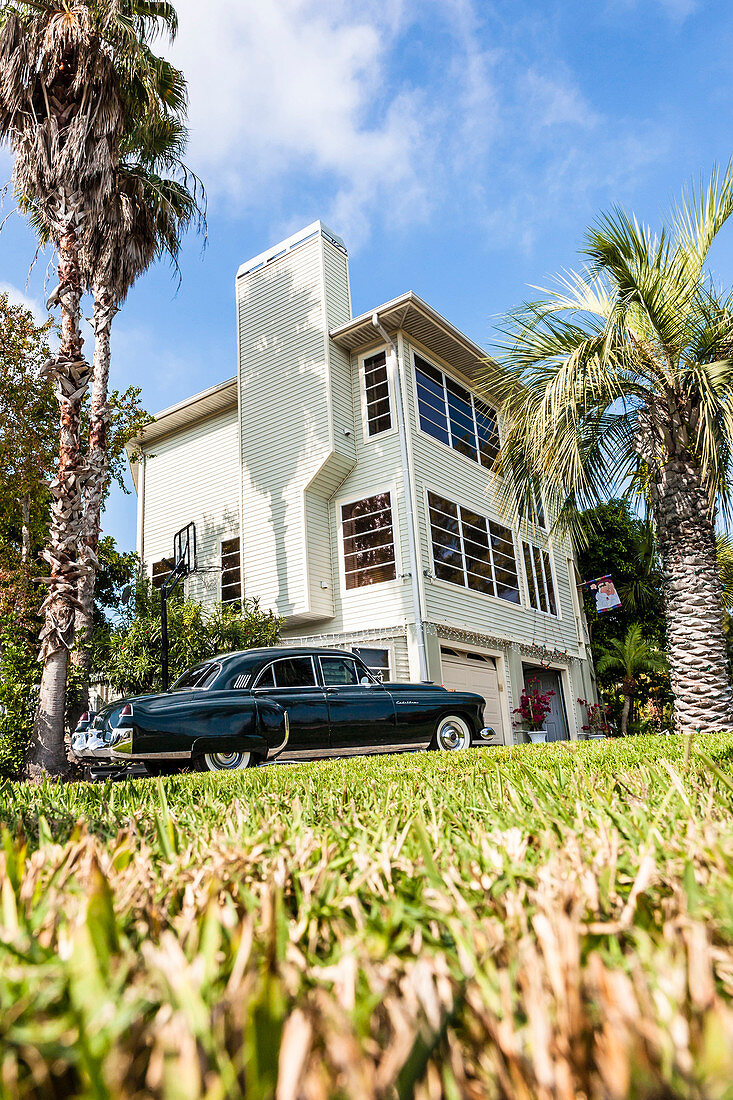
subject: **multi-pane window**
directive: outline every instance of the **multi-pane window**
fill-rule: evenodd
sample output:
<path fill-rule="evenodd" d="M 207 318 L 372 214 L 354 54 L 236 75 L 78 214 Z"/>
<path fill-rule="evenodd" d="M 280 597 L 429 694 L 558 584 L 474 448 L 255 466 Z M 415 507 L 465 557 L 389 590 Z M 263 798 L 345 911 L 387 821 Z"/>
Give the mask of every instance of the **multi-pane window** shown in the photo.
<path fill-rule="evenodd" d="M 391 494 L 386 492 L 341 507 L 343 531 L 345 578 L 347 590 L 396 579 L 396 570 L 391 501 Z"/>
<path fill-rule="evenodd" d="M 513 537 L 510 529 L 471 510 L 428 492 L 431 532 L 435 574 L 438 578 L 515 603 L 520 601 Z"/>
<path fill-rule="evenodd" d="M 524 515 L 525 520 L 543 529 L 547 528 L 544 509 L 541 494 L 538 492 L 533 492 L 528 506 L 525 510 Z"/>
<path fill-rule="evenodd" d="M 173 568 L 173 559 L 162 559 L 152 564 L 152 583 L 155 588 L 160 589 Z"/>
<path fill-rule="evenodd" d="M 367 430 L 369 437 L 391 429 L 392 425 L 392 419 L 386 356 L 386 352 L 382 351 L 364 360 L 364 373 L 366 404 Z"/>
<path fill-rule="evenodd" d="M 522 545 L 525 570 L 530 606 L 535 609 L 552 615 L 558 615 L 557 603 L 549 553 L 543 549 L 525 541 Z"/>
<path fill-rule="evenodd" d="M 420 426 L 423 431 L 484 466 L 489 468 L 493 467 L 500 449 L 500 442 L 496 412 L 477 397 L 415 353 L 414 358 Z"/>
<path fill-rule="evenodd" d="M 240 538 L 234 538 L 221 542 L 221 603 L 225 605 L 241 603 Z"/>
<path fill-rule="evenodd" d="M 378 680 L 387 681 L 390 679 L 390 654 L 389 649 L 358 646 L 353 646 L 353 649 L 372 673 Z"/>

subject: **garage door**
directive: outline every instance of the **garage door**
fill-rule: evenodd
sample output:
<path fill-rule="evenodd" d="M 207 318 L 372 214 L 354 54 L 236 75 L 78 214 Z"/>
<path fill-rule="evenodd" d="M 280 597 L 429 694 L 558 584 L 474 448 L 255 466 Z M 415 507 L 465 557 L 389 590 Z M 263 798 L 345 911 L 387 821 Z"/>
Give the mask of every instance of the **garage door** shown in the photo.
<path fill-rule="evenodd" d="M 496 663 L 493 658 L 441 647 L 442 683 L 448 689 L 470 691 L 482 695 L 485 701 L 485 725 L 493 728 L 497 735 L 494 743 L 503 743 L 503 723 Z"/>

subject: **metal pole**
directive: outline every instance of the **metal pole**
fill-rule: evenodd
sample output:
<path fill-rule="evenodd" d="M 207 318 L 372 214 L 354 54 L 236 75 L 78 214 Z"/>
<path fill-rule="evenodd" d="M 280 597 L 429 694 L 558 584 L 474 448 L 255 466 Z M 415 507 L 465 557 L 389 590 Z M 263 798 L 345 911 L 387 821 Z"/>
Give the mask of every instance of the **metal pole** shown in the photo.
<path fill-rule="evenodd" d="M 164 692 L 167 692 L 169 684 L 168 647 L 167 598 L 167 587 L 165 583 L 161 586 L 160 592 L 161 606 L 161 632 L 162 654 L 162 687 Z"/>

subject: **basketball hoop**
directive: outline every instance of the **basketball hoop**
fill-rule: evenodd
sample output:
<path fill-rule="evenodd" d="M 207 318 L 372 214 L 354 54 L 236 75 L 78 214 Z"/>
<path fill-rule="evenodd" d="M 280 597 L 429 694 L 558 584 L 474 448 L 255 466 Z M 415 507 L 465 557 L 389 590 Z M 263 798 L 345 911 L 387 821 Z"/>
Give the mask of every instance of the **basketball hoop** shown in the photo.
<path fill-rule="evenodd" d="M 173 566 L 160 588 L 161 609 L 162 679 L 163 692 L 167 692 L 169 684 L 169 653 L 167 607 L 168 597 L 182 581 L 196 570 L 196 530 L 195 523 L 191 522 L 176 533 L 173 540 Z"/>

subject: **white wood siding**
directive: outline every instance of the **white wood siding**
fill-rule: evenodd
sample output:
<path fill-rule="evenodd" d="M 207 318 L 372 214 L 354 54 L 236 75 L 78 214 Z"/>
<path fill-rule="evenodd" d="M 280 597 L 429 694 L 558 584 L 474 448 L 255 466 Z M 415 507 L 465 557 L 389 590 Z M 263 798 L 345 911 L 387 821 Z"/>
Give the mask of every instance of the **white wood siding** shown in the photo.
<path fill-rule="evenodd" d="M 568 571 L 568 547 L 564 542 L 551 550 L 560 618 L 530 609 L 525 581 L 519 534 L 515 528 L 514 533 L 516 561 L 522 602 L 521 606 L 432 577 L 423 579 L 426 621 L 469 629 L 491 636 L 578 653 L 578 638 Z M 485 468 L 420 430 L 412 355 L 414 351 L 455 377 L 470 389 L 470 382 L 429 351 L 405 340 L 402 362 L 413 468 L 419 537 L 420 571 L 433 572 L 427 494 L 429 490 L 508 526 L 500 511 L 494 476 Z M 547 539 L 535 530 L 530 540 L 547 547 Z"/>
<path fill-rule="evenodd" d="M 239 476 L 237 410 L 233 410 L 202 422 L 152 444 L 145 460 L 144 524 L 143 537 L 145 565 L 149 573 L 154 562 L 172 555 L 173 535 L 191 520 L 197 524 L 198 565 L 218 571 L 193 576 L 186 582 L 188 595 L 210 605 L 220 599 L 220 541 L 239 535 Z"/>
<path fill-rule="evenodd" d="M 239 360 L 243 485 L 243 553 L 245 590 L 292 623 L 328 620 L 334 615 L 328 500 L 355 462 L 349 373 L 342 354 L 335 354 L 328 337 L 328 329 L 350 317 L 347 258 L 320 234 L 238 280 Z"/>

